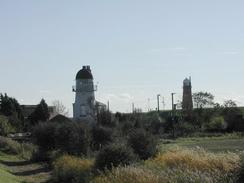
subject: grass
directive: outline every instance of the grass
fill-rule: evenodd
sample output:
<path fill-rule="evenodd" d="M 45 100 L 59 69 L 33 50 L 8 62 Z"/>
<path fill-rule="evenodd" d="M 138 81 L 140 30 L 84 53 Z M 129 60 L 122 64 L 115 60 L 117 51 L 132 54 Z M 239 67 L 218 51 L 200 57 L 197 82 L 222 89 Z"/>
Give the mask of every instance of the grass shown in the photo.
<path fill-rule="evenodd" d="M 47 181 L 50 177 L 50 173 L 46 166 L 42 164 L 33 163 L 27 160 L 25 160 L 21 158 L 17 155 L 13 155 L 7 154 L 3 152 L 0 149 L 0 183 L 8 183 L 6 182 L 12 183 L 19 182 L 36 183 L 43 182 Z"/>
<path fill-rule="evenodd" d="M 244 136 L 243 136 L 236 134 L 228 134 L 230 135 L 226 135 L 215 137 L 203 137 L 183 138 L 179 138 L 175 140 L 162 140 L 161 142 L 160 149 L 165 150 L 169 149 L 173 146 L 177 146 L 191 148 L 199 147 L 209 151 L 212 152 L 235 152 L 244 151 Z"/>
<path fill-rule="evenodd" d="M 50 177 L 50 172 L 48 168 L 47 168 L 45 164 L 42 164 L 34 163 L 30 161 L 32 152 L 35 148 L 33 145 L 29 144 L 21 144 L 8 138 L 0 136 L 0 183 L 13 182 L 13 183 L 18 182 L 38 183 L 47 181 Z"/>

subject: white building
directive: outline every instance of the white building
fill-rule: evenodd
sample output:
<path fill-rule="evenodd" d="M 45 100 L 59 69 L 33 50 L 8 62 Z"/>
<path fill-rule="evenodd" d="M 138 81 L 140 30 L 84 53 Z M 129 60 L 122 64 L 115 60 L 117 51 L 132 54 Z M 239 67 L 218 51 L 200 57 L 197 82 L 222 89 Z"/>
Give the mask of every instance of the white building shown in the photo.
<path fill-rule="evenodd" d="M 95 98 L 95 96 L 94 92 L 96 91 L 96 86 L 94 86 L 93 81 L 93 76 L 91 72 L 90 66 L 83 66 L 83 68 L 77 73 L 76 78 L 76 86 L 73 86 L 73 92 L 75 92 L 75 102 L 73 105 L 73 116 L 74 120 L 77 120 L 91 122 L 95 122 L 96 120 Z"/>

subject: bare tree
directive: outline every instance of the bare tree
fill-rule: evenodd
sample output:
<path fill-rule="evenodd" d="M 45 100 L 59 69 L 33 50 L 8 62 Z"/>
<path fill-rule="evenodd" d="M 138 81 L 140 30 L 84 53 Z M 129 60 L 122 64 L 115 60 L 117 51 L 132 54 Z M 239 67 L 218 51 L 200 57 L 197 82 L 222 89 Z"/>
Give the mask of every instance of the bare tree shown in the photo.
<path fill-rule="evenodd" d="M 57 100 L 54 100 L 52 103 L 52 104 L 55 108 L 55 112 L 62 115 L 67 116 L 69 115 L 69 112 L 67 108 L 63 105 L 61 101 Z"/>

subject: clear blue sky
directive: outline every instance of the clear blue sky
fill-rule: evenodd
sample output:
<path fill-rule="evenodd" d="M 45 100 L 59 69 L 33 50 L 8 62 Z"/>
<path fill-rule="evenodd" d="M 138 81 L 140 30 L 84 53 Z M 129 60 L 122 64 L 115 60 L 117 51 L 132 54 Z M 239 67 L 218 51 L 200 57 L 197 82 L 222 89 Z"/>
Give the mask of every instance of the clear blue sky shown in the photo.
<path fill-rule="evenodd" d="M 165 98 L 166 108 L 170 108 L 170 92 L 176 92 L 176 100 L 181 99 L 182 91 L 182 82 L 185 77 L 192 76 L 193 91 L 208 91 L 215 95 L 216 101 L 221 102 L 226 99 L 233 99 L 240 105 L 244 105 L 244 87 L 243 83 L 244 65 L 244 0 L 125 0 L 121 1 L 113 0 L 79 0 L 75 1 L 59 0 L 0 0 L 0 92 L 6 92 L 11 96 L 16 97 L 21 104 L 37 104 L 43 96 L 49 104 L 56 99 L 62 101 L 69 109 L 72 116 L 72 104 L 74 100 L 74 94 L 71 90 L 76 73 L 83 65 L 90 65 L 95 79 L 95 83 L 99 82 L 96 94 L 97 99 L 103 102 L 110 100 L 111 110 L 116 111 L 131 111 L 131 103 L 135 102 L 135 106 L 147 110 L 149 105 L 148 98 L 150 98 L 150 108 L 156 108 L 156 96 L 159 92 Z"/>

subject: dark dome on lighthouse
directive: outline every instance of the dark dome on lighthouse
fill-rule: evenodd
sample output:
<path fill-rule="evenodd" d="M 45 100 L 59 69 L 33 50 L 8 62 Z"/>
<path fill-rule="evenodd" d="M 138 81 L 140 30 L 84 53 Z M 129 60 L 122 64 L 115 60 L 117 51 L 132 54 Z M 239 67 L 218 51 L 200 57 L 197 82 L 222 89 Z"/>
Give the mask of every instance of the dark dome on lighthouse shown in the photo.
<path fill-rule="evenodd" d="M 83 68 L 78 72 L 76 76 L 76 80 L 81 79 L 93 79 L 92 72 L 91 74 L 90 66 L 83 66 Z"/>

